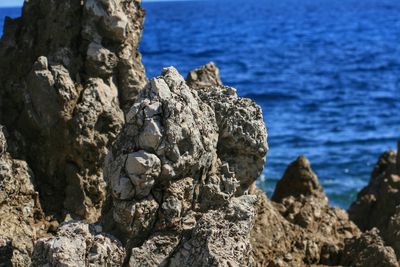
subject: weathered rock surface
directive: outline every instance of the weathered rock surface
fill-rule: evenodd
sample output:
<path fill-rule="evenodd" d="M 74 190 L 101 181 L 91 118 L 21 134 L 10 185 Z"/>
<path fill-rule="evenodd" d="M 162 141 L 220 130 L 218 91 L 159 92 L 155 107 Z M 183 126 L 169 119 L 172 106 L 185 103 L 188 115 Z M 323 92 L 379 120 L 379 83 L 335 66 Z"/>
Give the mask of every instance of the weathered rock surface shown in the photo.
<path fill-rule="evenodd" d="M 46 212 L 59 214 L 59 218 L 68 213 L 75 217 L 94 221 L 98 218 L 105 199 L 105 185 L 102 174 L 102 166 L 108 147 L 115 139 L 124 122 L 123 109 L 131 106 L 140 91 L 146 83 L 146 79 L 140 56 L 137 49 L 142 30 L 144 13 L 140 6 L 140 1 L 116 0 L 105 1 L 99 0 L 67 0 L 63 1 L 41 0 L 25 1 L 21 18 L 13 19 L 6 18 L 4 34 L 0 44 L 0 121 L 8 127 L 10 134 L 11 151 L 16 157 L 26 159 L 36 176 L 41 201 Z M 18 68 L 9 67 L 18 65 Z"/>
<path fill-rule="evenodd" d="M 33 251 L 33 245 L 36 238 L 44 234 L 46 226 L 41 224 L 44 217 L 40 204 L 37 193 L 34 188 L 34 176 L 25 161 L 12 159 L 7 150 L 7 142 L 2 127 L 0 127 L 0 266 L 5 263 L 5 266 L 28 266 L 30 262 L 30 257 Z"/>
<path fill-rule="evenodd" d="M 143 26 L 144 12 L 140 6 L 140 0 L 31 0 L 24 3 L 22 18 L 6 19 L 4 33 L 0 45 L 0 122 L 8 128 L 7 140 L 0 129 L 0 266 L 294 266 L 327 265 L 362 266 L 398 266 L 395 252 L 400 255 L 400 153 L 389 152 L 383 155 L 374 170 L 370 183 L 360 194 L 350 210 L 350 215 L 363 231 L 375 228 L 363 233 L 350 221 L 345 211 L 330 207 L 326 196 L 307 159 L 301 157 L 291 164 L 278 184 L 271 201 L 254 184 L 262 171 L 268 147 L 266 130 L 260 107 L 250 100 L 238 97 L 235 89 L 223 85 L 217 68 L 213 62 L 190 72 L 186 80 L 172 67 L 164 69 L 161 76 L 147 82 L 138 49 Z M 71 217 L 83 220 L 66 222 L 59 227 L 49 214 L 53 215 L 60 221 Z M 102 232 L 102 227 L 120 240 Z M 100 222 L 102 226 L 87 223 Z"/>
<path fill-rule="evenodd" d="M 122 266 L 125 256 L 125 252 L 121 243 L 112 237 L 97 233 L 96 230 L 87 224 L 80 222 L 69 222 L 62 225 L 59 229 L 56 236 L 47 238 L 39 239 L 35 244 L 31 267 L 48 266 L 63 266 L 67 267 L 86 266 Z"/>
<path fill-rule="evenodd" d="M 358 194 L 357 199 L 351 206 L 349 210 L 350 218 L 364 231 L 369 230 L 375 227 L 378 228 L 381 235 L 386 244 L 392 246 L 395 250 L 398 258 L 400 258 L 400 173 L 398 169 L 399 162 L 398 157 L 394 151 L 387 151 L 379 159 L 373 170 L 369 184 Z"/>
<path fill-rule="evenodd" d="M 340 264 L 344 266 L 374 267 L 376 266 L 389 267 L 394 267 L 399 266 L 393 248 L 386 246 L 379 235 L 379 231 L 375 228 L 371 230 L 364 233 L 360 236 L 356 237 L 346 240 L 345 247 L 341 257 Z"/>
<path fill-rule="evenodd" d="M 129 266 L 156 266 L 161 265 L 182 266 L 247 266 L 252 263 L 251 248 L 249 237 L 254 217 L 255 195 L 242 195 L 257 178 L 257 173 L 263 166 L 267 149 L 265 128 L 259 107 L 248 100 L 240 100 L 231 88 L 216 86 L 206 89 L 215 92 L 216 99 L 206 102 L 199 96 L 202 92 L 188 86 L 185 81 L 174 68 L 166 68 L 160 77 L 152 79 L 139 98 L 126 115 L 126 124 L 111 151 L 106 164 L 106 176 L 110 186 L 113 200 L 107 218 L 112 218 L 118 236 L 125 237 L 130 248 Z M 241 152 L 240 156 L 245 160 L 241 163 L 225 156 L 226 151 L 219 149 L 222 138 L 246 140 L 251 147 Z M 245 144 L 230 142 L 232 151 L 239 151 Z M 233 113 L 223 125 L 219 120 L 229 110 Z M 224 101 L 224 108 L 216 108 L 218 101 Z M 253 175 L 244 177 L 241 169 Z M 245 164 L 255 159 L 250 167 Z M 247 135 L 252 129 L 256 133 Z"/>
<path fill-rule="evenodd" d="M 290 164 L 277 186 L 272 198 L 276 203 L 269 201 L 262 191 L 258 191 L 257 215 L 255 225 L 251 233 L 254 257 L 257 261 L 257 266 L 306 266 L 312 264 L 334 265 L 338 263 L 346 239 L 359 235 L 360 231 L 349 219 L 345 211 L 338 208 L 329 207 L 328 200 L 319 183 L 317 177 L 311 168 L 310 163 L 305 157 L 301 156 L 297 160 Z"/>
<path fill-rule="evenodd" d="M 242 191 L 246 191 L 261 174 L 265 164 L 265 155 L 268 149 L 267 138 L 266 132 L 262 116 L 262 112 L 258 105 L 249 99 L 238 97 L 234 88 L 223 86 L 219 75 L 219 71 L 213 62 L 208 64 L 193 71 L 188 75 L 187 82 L 191 87 L 196 89 L 201 100 L 211 106 L 214 111 L 216 120 L 219 130 L 217 149 L 218 157 L 223 161 L 229 163 L 230 170 L 234 172 L 239 180 Z M 215 90 L 216 87 L 220 89 Z"/>

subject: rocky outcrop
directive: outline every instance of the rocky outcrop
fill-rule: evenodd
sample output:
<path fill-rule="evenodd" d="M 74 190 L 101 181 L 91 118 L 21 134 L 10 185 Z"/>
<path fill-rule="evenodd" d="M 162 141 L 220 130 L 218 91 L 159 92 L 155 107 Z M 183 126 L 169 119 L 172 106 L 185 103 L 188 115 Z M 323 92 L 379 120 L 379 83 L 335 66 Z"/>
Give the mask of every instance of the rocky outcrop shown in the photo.
<path fill-rule="evenodd" d="M 14 20 L 7 18 L 5 22 L 4 35 L 0 43 L 0 119 L 8 128 L 10 133 L 11 153 L 18 158 L 26 159 L 35 174 L 41 201 L 46 212 L 50 214 L 56 214 L 60 220 L 69 212 L 73 217 L 86 219 L 93 222 L 99 218 L 106 194 L 105 185 L 102 172 L 102 165 L 110 144 L 114 141 L 124 122 L 123 110 L 130 107 L 145 84 L 146 80 L 140 56 L 137 50 L 142 30 L 144 13 L 140 6 L 140 1 L 116 0 L 105 1 L 99 0 L 67 0 L 63 1 L 41 0 L 26 1 L 23 8 L 22 17 Z"/>
<path fill-rule="evenodd" d="M 46 234 L 46 225 L 42 224 L 45 219 L 39 201 L 38 194 L 34 188 L 34 177 L 32 172 L 25 161 L 12 159 L 10 155 L 7 151 L 7 142 L 2 128 L 0 126 L 0 267 L 2 263 L 8 266 L 28 266 L 30 263 L 30 257 L 33 251 L 33 245 L 36 238 Z"/>
<path fill-rule="evenodd" d="M 369 230 L 375 227 L 379 229 L 380 234 L 386 243 L 394 248 L 399 259 L 400 255 L 400 173 L 397 167 L 399 164 L 398 157 L 394 151 L 387 151 L 379 159 L 373 170 L 369 184 L 358 193 L 357 200 L 351 206 L 349 210 L 350 218 L 364 231 Z"/>
<path fill-rule="evenodd" d="M 268 200 L 262 191 L 258 191 L 257 213 L 255 225 L 252 231 L 253 256 L 257 261 L 257 266 L 305 266 L 311 264 L 317 264 L 330 265 L 338 263 L 346 239 L 359 235 L 360 231 L 349 219 L 345 211 L 338 208 L 333 208 L 329 206 L 327 198 L 320 185 L 317 177 L 311 168 L 310 163 L 305 157 L 301 156 L 288 166 L 287 170 L 278 184 L 272 198 L 275 202 Z"/>
<path fill-rule="evenodd" d="M 234 89 L 216 86 L 208 89 L 216 98 L 201 98 L 202 93 L 188 86 L 185 81 L 174 68 L 166 68 L 160 77 L 152 79 L 139 98 L 126 115 L 126 124 L 111 151 L 106 164 L 106 176 L 110 186 L 113 201 L 107 218 L 115 223 L 116 235 L 127 238 L 128 247 L 131 247 L 129 261 L 131 266 L 151 266 L 168 264 L 172 266 L 220 266 L 233 265 L 246 266 L 252 263 L 249 235 L 253 224 L 255 195 L 242 195 L 256 179 L 259 171 L 263 166 L 267 149 L 265 128 L 259 107 L 249 100 L 241 100 L 236 95 Z M 225 139 L 230 141 L 231 151 L 243 159 L 241 166 L 238 159 L 226 156 L 227 151 L 220 147 L 220 142 Z M 232 113 L 224 123 L 219 119 L 227 114 L 228 110 Z M 239 153 L 246 144 L 250 146 Z M 243 140 L 243 144 L 233 140 Z M 244 173 L 252 174 L 244 177 Z M 252 160 L 252 165 L 246 165 Z M 249 135 L 250 130 L 255 132 Z"/>
<path fill-rule="evenodd" d="M 399 266 L 393 248 L 386 246 L 379 235 L 379 231 L 375 228 L 370 231 L 368 231 L 359 236 L 346 240 L 344 250 L 340 261 L 340 265 L 347 266 L 372 267 L 378 266 L 387 267 L 394 267 Z"/>
<path fill-rule="evenodd" d="M 50 266 L 64 266 L 68 267 L 83 266 L 122 266 L 125 256 L 125 252 L 121 243 L 112 237 L 101 234 L 96 230 L 101 230 L 101 226 L 93 227 L 81 222 L 69 222 L 62 225 L 59 229 L 56 236 L 47 238 L 39 239 L 35 244 L 31 267 Z"/>
<path fill-rule="evenodd" d="M 331 206 L 307 159 L 301 156 L 289 166 L 270 200 L 254 184 L 263 169 L 268 148 L 266 130 L 260 107 L 250 100 L 238 97 L 235 89 L 223 85 L 217 68 L 213 62 L 190 72 L 186 80 L 172 67 L 164 69 L 160 77 L 147 81 L 138 51 L 138 45 L 142 31 L 144 13 L 140 6 L 140 0 L 31 0 L 24 3 L 22 18 L 6 19 L 4 35 L 0 43 L 0 122 L 8 128 L 7 140 L 0 130 L 0 266 L 270 266 L 342 265 L 347 266 L 398 266 L 395 254 L 400 252 L 399 153 L 389 152 L 382 156 L 373 172 L 371 182 L 360 194 L 350 210 L 351 218 L 364 230 L 375 229 L 363 233 L 349 219 L 345 211 Z"/>
<path fill-rule="evenodd" d="M 194 70 L 190 71 L 186 79 L 187 85 L 193 88 L 208 88 L 218 86 L 222 86 L 223 84 L 220 77 L 220 72 L 214 62 L 211 62 Z"/>

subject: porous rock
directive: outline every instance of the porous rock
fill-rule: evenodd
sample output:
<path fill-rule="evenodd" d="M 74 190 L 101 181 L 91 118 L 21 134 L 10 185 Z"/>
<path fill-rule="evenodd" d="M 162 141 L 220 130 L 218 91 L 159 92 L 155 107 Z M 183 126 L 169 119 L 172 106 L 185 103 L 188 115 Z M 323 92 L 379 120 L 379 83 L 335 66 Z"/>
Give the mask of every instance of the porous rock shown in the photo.
<path fill-rule="evenodd" d="M 8 127 L 10 134 L 11 152 L 18 158 L 26 159 L 35 174 L 42 204 L 47 213 L 57 215 L 61 221 L 66 214 L 91 221 L 95 221 L 99 218 L 106 194 L 102 170 L 102 166 L 110 144 L 114 141 L 124 122 L 123 109 L 130 107 L 145 84 L 146 80 L 140 54 L 137 50 L 142 31 L 144 12 L 141 8 L 139 0 L 67 0 L 63 1 L 41 0 L 25 1 L 21 18 L 5 20 L 4 34 L 0 43 L 0 121 Z"/>
<path fill-rule="evenodd" d="M 356 200 L 349 209 L 350 218 L 364 231 L 370 230 L 375 227 L 378 229 L 381 236 L 386 243 L 394 248 L 398 258 L 400 257 L 400 243 L 399 245 L 400 231 L 400 173 L 397 168 L 398 164 L 398 152 L 388 151 L 381 155 L 371 174 L 371 178 L 368 185 L 359 192 Z"/>
<path fill-rule="evenodd" d="M 245 191 L 261 174 L 265 164 L 265 155 L 268 150 L 267 137 L 265 126 L 262 118 L 262 112 L 258 105 L 249 99 L 238 97 L 234 88 L 223 86 L 219 75 L 219 71 L 213 62 L 208 64 L 193 71 L 188 75 L 187 82 L 190 86 L 196 89 L 202 101 L 211 106 L 214 111 L 219 131 L 219 135 L 217 149 L 218 157 L 224 162 L 229 163 L 230 171 L 235 173 L 240 182 L 241 190 Z"/>
<path fill-rule="evenodd" d="M 346 239 L 359 235 L 360 231 L 349 219 L 345 211 L 341 209 L 330 207 L 327 198 L 320 185 L 317 177 L 313 171 L 309 162 L 305 157 L 301 156 L 288 166 L 287 170 L 278 184 L 272 198 L 275 202 L 268 200 L 262 191 L 258 191 L 257 214 L 255 224 L 252 233 L 253 254 L 258 266 L 302 266 L 313 264 L 333 265 L 338 263 Z"/>
<path fill-rule="evenodd" d="M 35 239 L 46 233 L 43 212 L 41 208 L 37 193 L 34 187 L 34 176 L 25 161 L 13 159 L 7 151 L 7 142 L 2 128 L 0 125 L 0 266 L 21 266 L 29 266 Z"/>
<path fill-rule="evenodd" d="M 386 246 L 383 241 L 379 235 L 379 230 L 373 227 L 373 229 L 353 238 L 346 240 L 344 250 L 341 257 L 340 265 L 346 266 L 365 267 L 373 267 L 377 266 L 388 267 L 395 267 L 399 266 L 393 248 Z"/>
<path fill-rule="evenodd" d="M 253 177 L 243 177 L 238 167 L 239 162 L 229 161 L 219 153 L 219 141 L 222 135 L 243 138 L 247 135 L 246 131 L 235 131 L 239 128 L 245 129 L 247 124 L 243 118 L 229 120 L 223 128 L 217 118 L 222 116 L 212 103 L 203 101 L 197 88 L 191 88 L 174 68 L 165 68 L 160 77 L 152 79 L 126 115 L 126 123 L 106 160 L 106 175 L 112 197 L 112 201 L 106 218 L 112 218 L 113 225 L 105 225 L 126 241 L 130 252 L 129 259 L 129 266 L 228 266 L 249 266 L 254 261 L 248 252 L 251 248 L 249 237 L 254 218 L 255 195 L 242 195 L 256 179 L 253 169 Z M 264 158 L 267 150 L 266 132 L 259 107 L 249 101 L 244 101 L 237 109 L 249 118 L 253 113 L 261 115 L 253 117 L 255 132 L 265 135 L 261 140 L 261 148 L 257 156 Z M 208 88 L 215 91 L 218 96 L 213 102 L 228 100 L 230 96 L 225 93 L 227 87 Z M 252 150 L 242 151 L 242 157 L 254 159 Z M 255 167 L 244 165 L 249 159 L 243 162 L 243 169 L 250 169 Z M 232 150 L 238 149 L 239 143 L 232 143 Z M 231 102 L 228 107 L 235 113 L 235 106 Z M 235 101 L 240 101 L 236 94 L 231 94 Z M 147 181 L 142 183 L 135 181 Z"/>
<path fill-rule="evenodd" d="M 125 256 L 125 252 L 121 243 L 112 237 L 96 232 L 95 228 L 85 223 L 77 221 L 65 223 L 58 229 L 56 236 L 37 240 L 35 244 L 31 267 L 48 266 L 64 266 L 68 267 L 85 266 L 122 266 Z"/>

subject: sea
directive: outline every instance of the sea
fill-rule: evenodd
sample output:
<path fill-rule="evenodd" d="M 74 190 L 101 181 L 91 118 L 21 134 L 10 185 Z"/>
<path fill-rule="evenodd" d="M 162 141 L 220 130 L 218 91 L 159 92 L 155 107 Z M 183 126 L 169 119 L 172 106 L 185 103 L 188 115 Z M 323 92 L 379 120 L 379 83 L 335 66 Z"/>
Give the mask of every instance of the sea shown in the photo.
<path fill-rule="evenodd" d="M 143 3 L 146 15 L 143 37 L 140 46 L 148 77 L 159 76 L 163 67 L 175 66 L 184 77 L 191 70 L 212 60 L 219 66 L 223 83 L 237 88 L 239 96 L 251 99 L 261 105 L 268 130 L 269 149 L 265 170 L 257 183 L 270 195 L 289 163 L 301 155 L 308 157 L 324 188 L 332 205 L 347 208 L 355 198 L 358 191 L 368 183 L 372 169 L 380 154 L 386 150 L 395 148 L 400 135 L 400 0 L 390 0 L 212 0 L 206 1 L 155 1 Z M 5 16 L 15 17 L 20 15 L 20 8 L 1 8 L 0 13 L 2 23 Z"/>

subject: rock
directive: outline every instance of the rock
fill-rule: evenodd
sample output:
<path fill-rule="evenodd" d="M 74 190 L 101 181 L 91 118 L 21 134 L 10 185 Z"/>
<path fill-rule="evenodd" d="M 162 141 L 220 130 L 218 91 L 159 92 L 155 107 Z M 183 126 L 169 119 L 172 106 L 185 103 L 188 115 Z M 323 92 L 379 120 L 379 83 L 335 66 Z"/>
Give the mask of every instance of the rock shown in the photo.
<path fill-rule="evenodd" d="M 394 250 L 390 247 L 385 246 L 383 241 L 379 235 L 379 231 L 375 228 L 371 230 L 364 233 L 360 236 L 351 238 L 347 240 L 345 246 L 340 262 L 341 265 L 345 266 L 376 267 L 374 266 L 390 267 L 394 267 L 399 266 L 396 257 Z"/>
<path fill-rule="evenodd" d="M 400 177 L 397 171 L 397 154 L 393 151 L 387 151 L 379 159 L 373 170 L 369 184 L 359 192 L 356 200 L 349 209 L 350 218 L 364 231 L 369 230 L 376 227 L 379 231 L 383 239 L 388 245 L 393 246 L 398 257 L 400 257 L 400 248 L 398 239 L 400 230 L 399 214 L 400 202 Z"/>
<path fill-rule="evenodd" d="M 64 266 L 68 267 L 83 266 L 122 266 L 125 256 L 125 252 L 121 243 L 112 237 L 95 232 L 94 227 L 82 222 L 73 221 L 64 224 L 60 227 L 55 237 L 44 238 L 36 241 L 31 266 Z"/>
<path fill-rule="evenodd" d="M 272 200 L 276 202 L 282 202 L 283 199 L 291 196 L 296 198 L 302 196 L 314 196 L 324 199 L 325 197 L 322 188 L 319 183 L 318 179 L 316 175 L 311 168 L 310 162 L 303 156 L 299 156 L 295 161 L 290 164 L 286 170 L 284 176 L 277 182 L 276 188 L 272 197 Z"/>
<path fill-rule="evenodd" d="M 251 232 L 254 258 L 257 266 L 269 266 L 268 264 L 280 266 L 306 266 L 310 264 L 316 264 L 331 265 L 338 264 L 340 254 L 344 247 L 345 240 L 361 234 L 359 230 L 349 219 L 345 211 L 338 208 L 329 207 L 327 198 L 320 185 L 317 177 L 313 171 L 309 162 L 305 157 L 301 156 L 290 165 L 276 187 L 273 198 L 277 203 L 272 202 L 267 199 L 264 193 L 258 190 L 257 214 L 254 228 Z"/>
<path fill-rule="evenodd" d="M 6 150 L 7 146 L 7 142 L 2 127 L 0 127 L 0 146 L 1 150 L 0 157 L 0 263 L 7 263 L 6 266 L 28 266 L 30 263 L 30 257 L 33 251 L 33 245 L 36 238 L 46 234 L 46 227 L 43 212 L 41 208 L 37 193 L 34 187 L 34 177 L 32 172 L 25 161 L 12 159 L 10 155 Z"/>
<path fill-rule="evenodd" d="M 192 88 L 196 87 L 201 88 L 209 88 L 213 86 L 221 86 L 223 85 L 220 77 L 220 74 L 219 70 L 215 64 L 215 63 L 211 62 L 194 70 L 190 71 L 186 79 L 188 86 L 192 87 Z"/>
<path fill-rule="evenodd" d="M 61 221 L 66 214 L 93 222 L 99 218 L 106 196 L 106 185 L 103 178 L 102 166 L 109 147 L 117 136 L 124 122 L 123 110 L 131 106 L 147 82 L 138 49 L 138 44 L 142 33 L 144 13 L 140 6 L 140 1 L 100 0 L 68 0 L 64 1 L 36 0 L 25 2 L 21 18 L 15 19 L 6 18 L 4 34 L 0 43 L 0 122 L 6 125 L 10 134 L 11 151 L 17 158 L 26 159 L 36 176 L 40 199 L 47 214 L 55 214 Z M 9 66 L 18 65 L 18 70 L 13 70 Z"/>
<path fill-rule="evenodd" d="M 245 191 L 261 174 L 265 164 L 265 155 L 268 149 L 266 129 L 263 120 L 262 112 L 259 106 L 249 99 L 241 98 L 237 96 L 236 89 L 220 85 L 219 71 L 213 63 L 210 63 L 190 73 L 187 79 L 188 84 L 197 89 L 200 98 L 214 110 L 219 133 L 217 149 L 218 156 L 223 163 L 228 163 L 230 171 L 234 172 L 240 182 L 241 190 Z M 197 73 L 199 79 L 196 80 L 193 73 Z"/>
<path fill-rule="evenodd" d="M 126 242 L 130 251 L 129 266 L 157 266 L 161 265 L 180 266 L 244 266 L 251 265 L 253 261 L 250 253 L 251 246 L 249 237 L 253 222 L 255 197 L 251 195 L 243 195 L 256 178 L 257 169 L 264 159 L 267 149 L 265 128 L 259 107 L 248 100 L 241 101 L 236 95 L 225 95 L 226 87 L 214 87 L 216 97 L 212 103 L 203 101 L 199 89 L 191 88 L 174 68 L 165 68 L 160 77 L 152 79 L 126 115 L 126 123 L 107 157 L 105 172 L 113 198 L 104 221 L 105 229 L 113 232 Z M 232 160 L 234 169 L 220 152 L 218 147 L 221 135 L 242 138 L 248 133 L 236 129 L 244 129 L 256 132 L 250 137 L 255 139 L 257 135 L 263 135 L 260 141 L 253 140 L 253 148 L 241 151 L 242 163 Z M 226 114 L 217 114 L 223 109 L 217 109 L 218 101 L 228 101 L 226 108 L 241 115 L 238 119 L 232 115 L 223 128 L 217 120 Z M 231 142 L 231 151 L 239 151 L 244 144 Z M 245 165 L 253 159 L 256 153 L 258 164 Z M 242 169 L 252 173 L 251 177 L 243 177 Z M 234 106 L 235 101 L 240 102 L 242 106 Z M 261 149 L 255 150 L 256 143 L 260 145 Z M 253 117 L 246 121 L 244 116 Z M 113 222 L 109 223 L 111 217 Z"/>

